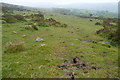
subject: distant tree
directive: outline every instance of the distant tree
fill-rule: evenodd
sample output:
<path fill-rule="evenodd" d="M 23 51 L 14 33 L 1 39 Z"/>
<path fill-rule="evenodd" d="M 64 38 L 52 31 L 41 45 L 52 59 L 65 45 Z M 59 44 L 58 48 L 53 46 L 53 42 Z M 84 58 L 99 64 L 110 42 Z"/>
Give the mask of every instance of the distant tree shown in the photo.
<path fill-rule="evenodd" d="M 93 14 L 89 14 L 91 18 L 93 15 Z"/>

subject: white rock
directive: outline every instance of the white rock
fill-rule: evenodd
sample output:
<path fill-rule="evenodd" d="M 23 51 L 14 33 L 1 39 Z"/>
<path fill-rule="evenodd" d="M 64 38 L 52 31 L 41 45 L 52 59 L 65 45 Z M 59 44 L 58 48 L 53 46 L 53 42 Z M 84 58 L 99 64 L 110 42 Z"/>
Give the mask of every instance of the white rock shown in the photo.
<path fill-rule="evenodd" d="M 23 35 L 23 37 L 26 37 L 26 35 Z"/>
<path fill-rule="evenodd" d="M 44 39 L 42 38 L 37 37 L 36 40 L 37 41 L 44 41 Z"/>
<path fill-rule="evenodd" d="M 17 32 L 15 31 L 13 31 L 11 32 L 17 34 Z"/>
<path fill-rule="evenodd" d="M 40 46 L 46 46 L 46 44 L 40 44 Z"/>
<path fill-rule="evenodd" d="M 71 43 L 72 47 L 74 44 L 75 43 Z"/>
<path fill-rule="evenodd" d="M 73 39 L 76 40 L 80 40 L 78 39 Z"/>

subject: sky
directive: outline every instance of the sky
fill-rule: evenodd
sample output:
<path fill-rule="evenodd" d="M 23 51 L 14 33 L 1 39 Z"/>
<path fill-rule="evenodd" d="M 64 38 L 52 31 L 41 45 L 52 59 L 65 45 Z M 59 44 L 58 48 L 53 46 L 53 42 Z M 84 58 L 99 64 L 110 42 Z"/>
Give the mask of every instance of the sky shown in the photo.
<path fill-rule="evenodd" d="M 18 4 L 22 5 L 23 3 L 23 5 L 28 3 L 26 2 L 30 3 L 34 3 L 36 2 L 43 3 L 48 3 L 60 5 L 65 5 L 77 3 L 98 3 L 111 2 L 117 2 L 120 0 L 0 0 L 1 2 L 14 4 Z"/>
<path fill-rule="evenodd" d="M 0 2 L 2 2 L 12 4 L 18 5 L 31 7 L 44 8 L 69 8 L 82 9 L 97 10 L 105 10 L 115 12 L 117 12 L 118 8 L 117 2 L 118 4 L 119 0 L 0 0 Z"/>

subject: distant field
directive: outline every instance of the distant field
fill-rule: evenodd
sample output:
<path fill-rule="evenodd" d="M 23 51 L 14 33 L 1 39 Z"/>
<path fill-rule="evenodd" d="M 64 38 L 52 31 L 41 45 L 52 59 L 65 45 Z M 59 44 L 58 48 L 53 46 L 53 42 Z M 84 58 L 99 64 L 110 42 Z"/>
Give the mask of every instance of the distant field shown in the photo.
<path fill-rule="evenodd" d="M 113 46 L 109 47 L 105 44 L 102 44 L 102 42 L 107 42 L 107 40 L 106 39 L 101 37 L 96 34 L 96 31 L 104 27 L 96 25 L 94 24 L 98 21 L 95 20 L 91 22 L 87 19 L 73 16 L 69 15 L 63 15 L 55 13 L 52 14 L 52 17 L 49 13 L 45 15 L 45 18 L 53 18 L 58 21 L 62 23 L 64 23 L 68 25 L 69 26 L 65 28 L 61 27 L 53 27 L 51 26 L 47 27 L 39 26 L 39 30 L 38 31 L 30 30 L 25 30 L 23 27 L 25 26 L 26 22 L 8 23 L 3 24 L 2 34 L 2 40 L 3 50 L 5 50 L 6 43 L 11 41 L 12 42 L 25 42 L 26 49 L 24 51 L 12 53 L 3 53 L 2 56 L 2 72 L 2 77 L 5 78 L 70 78 L 70 76 L 66 74 L 70 73 L 68 72 L 72 72 L 76 73 L 75 78 L 117 78 L 118 76 L 118 72 L 117 74 L 118 68 L 117 64 L 118 58 L 118 50 L 117 48 Z M 85 62 L 88 66 L 86 67 L 96 66 L 96 69 L 89 69 L 83 70 L 82 68 L 78 69 L 73 65 L 69 66 L 70 68 L 61 70 L 57 65 L 61 65 L 65 63 L 64 62 L 66 59 L 70 63 L 75 56 L 76 58 L 76 56 L 80 58 L 79 62 Z M 37 42 L 34 40 L 38 37 L 43 38 L 45 42 Z M 38 46 L 41 44 L 46 44 L 46 46 Z M 13 33 L 14 30 L 17 33 Z M 23 35 L 27 35 L 24 38 Z"/>

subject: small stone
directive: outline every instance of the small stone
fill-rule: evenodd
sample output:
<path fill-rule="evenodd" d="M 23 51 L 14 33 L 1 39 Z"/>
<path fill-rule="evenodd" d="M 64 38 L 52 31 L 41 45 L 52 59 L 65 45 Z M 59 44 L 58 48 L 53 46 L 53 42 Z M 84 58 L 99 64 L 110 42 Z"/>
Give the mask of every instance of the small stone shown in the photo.
<path fill-rule="evenodd" d="M 81 64 L 77 64 L 75 65 L 77 68 L 81 68 Z"/>
<path fill-rule="evenodd" d="M 46 46 L 46 44 L 40 44 L 40 46 Z"/>
<path fill-rule="evenodd" d="M 61 70 L 66 69 L 69 67 L 66 65 L 57 65 L 57 67 L 63 69 Z"/>
<path fill-rule="evenodd" d="M 109 42 L 102 42 L 102 44 L 112 44 Z"/>
<path fill-rule="evenodd" d="M 84 63 L 83 61 L 82 66 L 86 67 L 85 61 Z"/>
<path fill-rule="evenodd" d="M 36 40 L 37 41 L 44 41 L 44 39 L 42 38 L 37 37 Z"/>
<path fill-rule="evenodd" d="M 96 48 L 94 46 L 91 48 Z"/>
<path fill-rule="evenodd" d="M 17 32 L 16 31 L 12 31 L 12 33 L 17 34 Z"/>
<path fill-rule="evenodd" d="M 64 60 L 64 63 L 68 63 L 68 61 L 66 60 Z"/>
<path fill-rule="evenodd" d="M 73 39 L 76 40 L 80 40 L 78 39 Z"/>
<path fill-rule="evenodd" d="M 84 58 L 84 56 L 80 56 L 83 58 Z"/>
<path fill-rule="evenodd" d="M 92 63 L 90 64 L 94 64 L 96 63 Z"/>
<path fill-rule="evenodd" d="M 23 35 L 23 37 L 26 37 L 26 35 Z"/>
<path fill-rule="evenodd" d="M 71 43 L 72 47 L 74 44 L 75 43 Z"/>
<path fill-rule="evenodd" d="M 101 52 L 105 54 L 108 52 L 103 51 L 105 52 Z"/>

